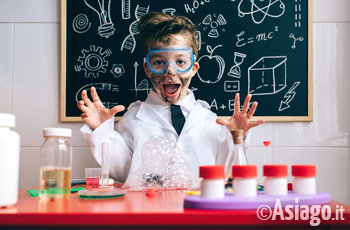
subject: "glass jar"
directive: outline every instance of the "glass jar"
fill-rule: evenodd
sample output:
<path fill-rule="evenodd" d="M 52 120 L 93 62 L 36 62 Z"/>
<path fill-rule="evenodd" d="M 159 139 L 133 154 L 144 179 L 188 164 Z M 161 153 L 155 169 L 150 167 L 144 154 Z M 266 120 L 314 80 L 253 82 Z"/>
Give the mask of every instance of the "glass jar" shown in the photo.
<path fill-rule="evenodd" d="M 40 198 L 58 199 L 67 197 L 70 195 L 71 187 L 71 179 L 72 157 L 72 149 L 70 139 L 73 130 L 65 128 L 43 128 L 43 135 L 45 139 L 40 151 L 40 183 L 39 194 Z"/>

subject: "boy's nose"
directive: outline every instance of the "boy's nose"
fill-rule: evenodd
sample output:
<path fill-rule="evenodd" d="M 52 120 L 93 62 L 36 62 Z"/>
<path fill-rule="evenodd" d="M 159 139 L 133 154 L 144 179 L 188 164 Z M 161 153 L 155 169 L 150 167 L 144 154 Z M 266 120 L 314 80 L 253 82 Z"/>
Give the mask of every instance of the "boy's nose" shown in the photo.
<path fill-rule="evenodd" d="M 168 75 L 175 75 L 176 71 L 173 63 L 170 61 L 166 67 L 166 69 L 165 74 Z"/>

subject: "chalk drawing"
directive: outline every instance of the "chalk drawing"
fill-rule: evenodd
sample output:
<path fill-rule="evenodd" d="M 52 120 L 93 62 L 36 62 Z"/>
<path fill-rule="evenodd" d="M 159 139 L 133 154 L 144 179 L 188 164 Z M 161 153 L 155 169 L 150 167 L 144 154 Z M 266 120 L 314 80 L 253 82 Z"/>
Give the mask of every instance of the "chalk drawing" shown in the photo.
<path fill-rule="evenodd" d="M 83 33 L 87 32 L 90 28 L 91 27 L 91 23 L 88 18 L 87 15 L 83 14 L 78 14 L 74 19 L 72 25 L 74 31 L 78 33 Z"/>
<path fill-rule="evenodd" d="M 268 17 L 277 18 L 283 15 L 285 11 L 285 4 L 281 1 L 283 0 L 241 0 L 239 4 L 238 5 L 238 15 L 239 17 L 243 17 L 246 15 L 250 15 L 252 19 L 255 24 L 261 24 L 265 19 L 268 15 Z"/>
<path fill-rule="evenodd" d="M 207 74 L 204 75 L 207 75 L 202 77 L 199 72 L 201 70 L 197 71 L 197 74 L 201 82 L 211 84 L 217 83 L 221 79 L 225 69 L 225 62 L 223 58 L 221 56 L 217 55 L 213 55 L 215 49 L 219 47 L 222 47 L 222 45 L 218 45 L 212 49 L 210 45 L 207 45 L 207 53 L 208 51 L 209 55 L 203 55 L 198 59 L 198 63 L 202 62 L 206 62 L 206 64 L 209 64 L 214 66 L 212 67 L 218 66 L 218 72 L 219 70 L 217 77 L 213 78 Z"/>
<path fill-rule="evenodd" d="M 78 72 L 84 71 L 85 72 L 84 76 L 88 78 L 89 77 L 91 76 L 95 78 L 99 77 L 100 72 L 101 73 L 105 73 L 106 72 L 106 68 L 108 65 L 108 61 L 105 59 L 113 53 L 110 49 L 105 49 L 107 50 L 103 51 L 102 47 L 96 47 L 95 45 L 91 45 L 89 50 L 84 49 L 81 51 L 82 55 L 78 57 L 78 62 L 81 64 L 73 66 L 77 73 Z"/>
<path fill-rule="evenodd" d="M 287 56 L 266 56 L 261 58 L 251 66 L 248 69 L 248 93 L 255 95 L 269 95 L 274 94 L 282 90 L 286 87 L 287 69 Z"/>
<path fill-rule="evenodd" d="M 85 4 L 97 14 L 99 19 L 100 25 L 98 28 L 98 33 L 101 37 L 108 38 L 113 35 L 115 31 L 114 24 L 111 19 L 110 7 L 111 1 L 112 0 L 84 0 Z"/>

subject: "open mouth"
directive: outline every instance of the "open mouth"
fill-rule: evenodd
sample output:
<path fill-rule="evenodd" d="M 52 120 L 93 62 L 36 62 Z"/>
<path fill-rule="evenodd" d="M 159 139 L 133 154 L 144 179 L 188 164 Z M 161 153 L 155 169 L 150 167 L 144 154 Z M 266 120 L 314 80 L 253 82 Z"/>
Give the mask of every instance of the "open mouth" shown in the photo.
<path fill-rule="evenodd" d="M 163 87 L 163 91 L 167 97 L 174 97 L 176 96 L 178 91 L 179 91 L 180 85 L 181 84 L 164 84 Z"/>

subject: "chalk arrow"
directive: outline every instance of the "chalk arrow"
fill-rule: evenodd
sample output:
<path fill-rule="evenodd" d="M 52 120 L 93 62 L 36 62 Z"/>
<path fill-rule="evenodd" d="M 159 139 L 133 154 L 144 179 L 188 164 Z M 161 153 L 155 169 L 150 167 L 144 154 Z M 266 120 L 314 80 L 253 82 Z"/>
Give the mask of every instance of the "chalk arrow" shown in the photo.
<path fill-rule="evenodd" d="M 137 72 L 138 64 L 136 60 L 133 66 L 134 66 L 134 82 L 136 97 L 137 95 Z"/>
<path fill-rule="evenodd" d="M 300 84 L 299 80 L 297 83 L 296 81 L 293 85 L 284 96 L 284 98 L 287 100 L 283 101 L 283 99 L 280 104 L 279 110 L 277 111 L 282 111 L 286 109 L 290 108 L 289 103 L 292 101 L 296 94 L 294 91 L 296 87 Z"/>

